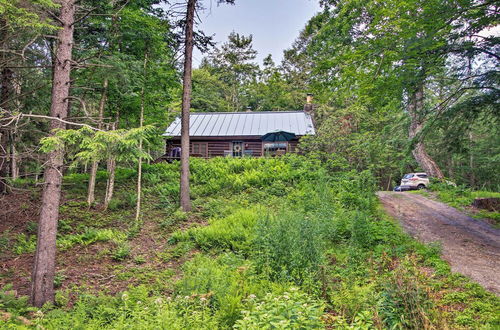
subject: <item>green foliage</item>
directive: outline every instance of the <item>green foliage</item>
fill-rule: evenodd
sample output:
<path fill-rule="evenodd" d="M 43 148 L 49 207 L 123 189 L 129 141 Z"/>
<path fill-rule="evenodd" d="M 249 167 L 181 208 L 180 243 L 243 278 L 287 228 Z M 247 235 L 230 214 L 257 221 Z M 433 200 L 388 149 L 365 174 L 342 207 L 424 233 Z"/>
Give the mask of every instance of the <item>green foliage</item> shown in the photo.
<path fill-rule="evenodd" d="M 122 261 L 126 259 L 130 256 L 131 250 L 130 245 L 126 242 L 120 242 L 117 246 L 115 250 L 112 255 L 113 260 L 118 261 Z"/>
<path fill-rule="evenodd" d="M 36 248 L 36 236 L 32 235 L 18 234 L 16 238 L 16 240 L 13 247 L 14 252 L 19 255 L 21 254 L 34 252 Z"/>
<path fill-rule="evenodd" d="M 467 207 L 472 206 L 473 201 L 477 198 L 500 198 L 500 193 L 489 191 L 475 191 L 464 186 L 456 186 L 451 184 L 435 182 L 430 185 L 430 190 L 434 192 L 439 200 L 452 206 L 459 209 L 466 210 Z M 486 218 L 494 221 L 494 225 L 499 226 L 500 224 L 500 212 L 498 212 L 487 210 L 478 210 L 478 212 L 471 215 L 478 218 Z"/>
<path fill-rule="evenodd" d="M 119 242 L 125 239 L 125 234 L 116 230 L 108 229 L 104 229 L 86 228 L 84 232 L 80 234 L 71 234 L 58 237 L 57 244 L 58 249 L 62 251 L 67 250 L 77 245 L 86 246 L 98 242 L 114 241 Z M 36 235 L 31 235 L 19 234 L 16 239 L 13 249 L 16 254 L 33 253 L 36 248 Z"/>
<path fill-rule="evenodd" d="M 36 31 L 53 30 L 56 28 L 53 23 L 42 14 L 44 9 L 54 9 L 59 6 L 52 0 L 32 0 L 27 3 L 25 3 L 19 0 L 0 0 L 0 15 L 8 20 L 8 24 L 5 28 L 14 31 L 20 28 L 28 28 Z"/>
<path fill-rule="evenodd" d="M 145 151 L 148 146 L 152 144 L 158 133 L 154 126 L 149 125 L 128 130 L 97 131 L 85 126 L 78 130 L 71 130 L 67 129 L 57 131 L 55 135 L 43 138 L 40 142 L 42 151 L 46 153 L 60 149 L 66 149 L 67 152 L 74 148 L 75 152 L 73 165 L 76 166 L 78 162 L 83 163 L 106 160 L 110 158 L 114 158 L 118 161 L 136 160 L 140 158 L 145 159 L 151 159 L 150 154 Z M 143 148 L 139 148 L 139 143 L 142 139 Z"/>
<path fill-rule="evenodd" d="M 405 259 L 390 276 L 379 301 L 379 312 L 388 328 L 422 329 L 429 326 L 431 319 L 430 314 L 433 307 L 432 301 L 429 298 L 425 287 L 420 284 L 418 280 L 418 271 L 410 259 Z"/>
<path fill-rule="evenodd" d="M 210 309 L 207 303 L 199 298 L 183 297 L 172 299 L 167 299 L 157 294 L 153 294 L 143 285 L 124 292 L 115 297 L 107 296 L 95 296 L 86 294 L 81 296 L 71 311 L 65 311 L 61 309 L 50 311 L 35 321 L 46 329 L 73 329 L 77 328 L 94 329 L 115 329 L 132 328 L 137 329 L 152 328 L 161 328 L 168 324 L 169 329 L 212 329 L 217 328 L 217 324 L 211 313 Z"/>
<path fill-rule="evenodd" d="M 323 329 L 324 325 L 321 319 L 323 313 L 324 307 L 321 303 L 309 296 L 299 291 L 298 288 L 290 287 L 289 292 L 285 292 L 281 295 L 266 294 L 262 300 L 257 300 L 255 296 L 253 295 L 247 299 L 247 304 L 246 308 L 242 313 L 244 317 L 236 322 L 235 329 Z"/>
<path fill-rule="evenodd" d="M 256 227 L 256 237 L 254 247 L 254 257 L 258 271 L 267 274 L 272 280 L 288 282 L 292 281 L 300 285 L 309 282 L 313 282 L 316 278 L 319 266 L 323 260 L 322 227 L 318 219 L 310 218 L 301 213 L 284 212 L 274 216 L 269 216 L 261 218 Z"/>
<path fill-rule="evenodd" d="M 12 289 L 12 285 L 8 284 L 0 289 L 0 310 L 19 315 L 23 315 L 27 313 L 27 312 L 31 310 L 28 305 L 28 297 L 23 297 L 19 299 L 16 296 L 16 292 Z"/>
<path fill-rule="evenodd" d="M 184 277 L 176 286 L 176 293 L 187 297 L 191 296 L 199 297 L 208 303 L 215 312 L 215 316 L 224 326 L 232 326 L 240 317 L 243 306 L 243 298 L 251 292 L 257 290 L 263 290 L 262 283 L 260 286 L 255 281 L 247 263 L 241 258 L 233 254 L 224 254 L 216 259 L 206 256 L 197 255 L 194 259 L 184 265 Z"/>
<path fill-rule="evenodd" d="M 181 212 L 171 191 L 178 186 L 178 163 L 144 165 L 145 213 L 142 222 L 131 222 L 129 215 L 118 210 L 103 213 L 87 209 L 84 200 L 69 200 L 60 208 L 63 218 L 58 243 L 61 249 L 105 240 L 112 243 L 98 245 L 97 257 L 105 256 L 117 261 L 107 265 L 114 275 L 112 285 L 132 285 L 129 290 L 115 295 L 89 295 L 86 289 L 67 289 L 66 270 L 55 277 L 66 288 L 57 292 L 57 307 L 29 316 L 32 322 L 47 329 L 163 328 L 167 323 L 171 329 L 265 328 L 273 324 L 278 328 L 353 328 L 368 329 L 377 327 L 414 328 L 467 328 L 494 327 L 498 322 L 498 298 L 461 276 L 451 273 L 449 265 L 440 258 L 439 244 L 425 245 L 418 243 L 405 234 L 394 220 L 383 214 L 374 194 L 376 184 L 371 172 L 342 171 L 334 170 L 330 161 L 321 162 L 321 156 L 308 158 L 296 155 L 269 159 L 192 159 L 192 187 L 197 195 L 190 213 Z M 132 195 L 134 171 L 125 171 L 116 196 Z M 157 250 L 147 254 L 141 246 L 143 237 L 157 241 Z M 23 236 L 18 245 L 27 251 L 33 236 Z M 11 310 L 25 313 L 21 302 Z M 75 175 L 71 185 L 81 181 Z"/>
<path fill-rule="evenodd" d="M 212 219 L 208 226 L 191 228 L 184 234 L 194 241 L 198 247 L 206 251 L 213 249 L 218 249 L 224 251 L 232 251 L 242 253 L 248 255 L 251 250 L 251 245 L 254 238 L 254 227 L 259 215 L 262 210 L 256 209 L 248 210 L 237 210 L 230 216 L 220 219 Z"/>

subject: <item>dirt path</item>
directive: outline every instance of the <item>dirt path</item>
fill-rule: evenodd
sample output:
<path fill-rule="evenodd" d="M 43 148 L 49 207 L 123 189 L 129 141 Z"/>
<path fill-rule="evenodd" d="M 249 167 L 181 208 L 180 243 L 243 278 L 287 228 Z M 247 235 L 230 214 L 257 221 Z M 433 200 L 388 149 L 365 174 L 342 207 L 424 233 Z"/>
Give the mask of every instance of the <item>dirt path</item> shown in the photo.
<path fill-rule="evenodd" d="M 378 192 L 378 196 L 387 212 L 392 216 L 400 221 L 403 227 L 409 234 L 423 242 L 428 243 L 438 241 L 442 244 L 443 258 L 450 263 L 452 271 L 458 272 L 469 277 L 490 291 L 500 296 L 500 231 L 481 221 L 469 217 L 453 208 L 442 203 L 431 200 L 419 195 L 403 192 Z"/>

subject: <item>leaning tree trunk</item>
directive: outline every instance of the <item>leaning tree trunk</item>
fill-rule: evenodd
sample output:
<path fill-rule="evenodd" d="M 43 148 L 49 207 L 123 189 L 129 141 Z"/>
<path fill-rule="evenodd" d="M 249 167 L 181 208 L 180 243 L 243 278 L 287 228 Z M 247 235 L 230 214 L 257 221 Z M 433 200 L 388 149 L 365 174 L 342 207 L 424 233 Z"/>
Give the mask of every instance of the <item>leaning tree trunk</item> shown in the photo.
<path fill-rule="evenodd" d="M 51 152 L 48 156 L 44 173 L 45 182 L 43 191 L 40 217 L 38 227 L 37 246 L 32 277 L 31 302 L 34 306 L 41 307 L 47 302 L 54 302 L 54 284 L 56 249 L 56 243 L 57 225 L 61 193 L 63 159 L 64 151 L 59 149 Z M 51 106 L 51 118 L 65 119 L 67 115 L 73 40 L 73 28 L 75 9 L 74 0 L 61 0 L 59 20 L 62 26 L 58 33 L 58 43 L 55 55 L 55 64 L 53 70 L 53 80 Z M 50 122 L 51 134 L 57 129 L 65 129 L 65 124 L 55 119 Z"/>
<path fill-rule="evenodd" d="M 185 37 L 185 52 L 184 65 L 183 90 L 181 124 L 181 168 L 180 191 L 180 205 L 185 212 L 191 211 L 191 206 L 189 180 L 189 153 L 190 149 L 189 128 L 189 119 L 191 102 L 192 80 L 192 66 L 193 40 L 193 29 L 194 19 L 196 0 L 188 0 L 187 11 Z"/>
<path fill-rule="evenodd" d="M 89 207 L 95 202 L 95 190 L 96 178 L 98 166 L 98 161 L 93 161 L 91 167 L 89 181 L 87 203 Z M 102 129 L 103 124 L 104 110 L 107 94 L 108 83 L 108 79 L 106 78 L 103 83 L 103 92 L 99 103 L 98 128 Z"/>
<path fill-rule="evenodd" d="M 422 138 L 420 134 L 423 128 L 424 123 L 423 119 L 423 107 L 424 109 L 423 100 L 424 96 L 422 83 L 421 83 L 410 96 L 408 107 L 408 112 L 411 119 L 409 131 L 409 136 L 410 140 L 414 140 L 414 146 L 412 153 L 417 162 L 426 173 L 432 177 L 443 179 L 444 175 L 435 161 L 430 156 L 427 152 Z"/>

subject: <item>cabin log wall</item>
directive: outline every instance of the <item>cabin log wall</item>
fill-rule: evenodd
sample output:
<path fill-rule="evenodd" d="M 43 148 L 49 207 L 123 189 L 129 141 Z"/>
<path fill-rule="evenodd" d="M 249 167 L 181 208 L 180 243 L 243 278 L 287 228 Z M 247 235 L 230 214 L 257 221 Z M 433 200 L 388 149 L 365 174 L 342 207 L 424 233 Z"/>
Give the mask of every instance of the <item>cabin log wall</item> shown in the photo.
<path fill-rule="evenodd" d="M 225 151 L 232 151 L 232 141 L 239 141 L 243 142 L 244 150 L 252 150 L 252 157 L 261 157 L 263 154 L 263 143 L 260 139 L 244 137 L 231 137 L 227 138 L 215 137 L 209 137 L 201 139 L 200 138 L 192 137 L 190 141 L 190 154 L 193 154 L 193 143 L 208 143 L 208 158 L 219 157 L 223 157 Z M 179 139 L 170 139 L 166 141 L 166 148 L 165 152 L 168 157 L 172 148 L 179 147 L 181 146 Z M 288 141 L 289 147 L 288 152 L 296 152 L 299 141 L 297 140 Z"/>

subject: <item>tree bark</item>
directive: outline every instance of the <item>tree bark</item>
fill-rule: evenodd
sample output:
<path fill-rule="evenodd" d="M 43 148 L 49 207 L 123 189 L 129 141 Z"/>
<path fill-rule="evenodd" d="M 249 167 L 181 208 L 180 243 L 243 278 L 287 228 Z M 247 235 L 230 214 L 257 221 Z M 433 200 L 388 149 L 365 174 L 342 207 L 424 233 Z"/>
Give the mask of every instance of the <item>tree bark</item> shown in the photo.
<path fill-rule="evenodd" d="M 94 161 L 92 164 L 89 177 L 89 181 L 87 201 L 89 208 L 95 201 L 95 191 L 96 177 L 98 166 L 98 161 Z M 108 80 L 107 77 L 103 83 L 103 92 L 100 100 L 99 107 L 98 128 L 101 129 L 103 125 L 104 109 L 107 96 Z"/>
<path fill-rule="evenodd" d="M 140 216 L 141 206 L 142 184 L 142 157 L 139 157 L 138 162 L 138 170 L 137 193 L 136 210 L 135 221 L 139 220 Z M 142 128 L 144 119 L 144 113 L 145 99 L 144 101 L 145 93 L 145 89 L 143 84 L 141 91 L 141 101 L 140 116 L 139 127 Z M 143 67 L 144 71 L 144 85 L 146 80 L 148 53 L 147 55 L 147 51 L 145 54 Z M 142 153 L 143 143 L 142 137 L 140 138 L 139 143 L 139 149 Z"/>
<path fill-rule="evenodd" d="M 471 130 L 469 133 L 469 169 L 470 167 L 469 174 L 470 187 L 474 188 L 476 184 L 476 180 L 474 170 L 474 162 L 473 145 L 474 141 L 473 140 L 473 135 Z"/>
<path fill-rule="evenodd" d="M 64 151 L 59 149 L 49 153 L 44 173 L 45 182 L 42 197 L 42 203 L 38 229 L 37 246 L 32 277 L 31 302 L 34 306 L 41 307 L 47 302 L 54 302 L 54 284 L 56 249 L 56 243 L 57 225 L 61 193 L 63 159 Z M 70 81 L 70 76 L 72 55 L 75 7 L 74 0 L 60 0 L 60 13 L 59 20 L 62 26 L 58 33 L 58 44 L 55 56 L 55 64 L 53 70 L 53 79 L 51 103 L 51 116 L 63 119 L 67 118 L 67 111 Z M 53 135 L 55 129 L 65 129 L 65 124 L 54 119 L 50 124 Z"/>
<path fill-rule="evenodd" d="M 2 52 L 1 54 L 0 63 L 2 63 L 2 68 L 0 68 L 1 77 L 0 78 L 1 87 L 0 104 L 0 116 L 9 116 L 9 100 L 12 89 L 12 70 L 5 67 L 8 63 L 7 52 Z M 8 129 L 4 127 L 5 128 L 0 128 L 0 194 L 8 193 L 7 192 L 8 163 L 9 145 L 8 146 L 9 133 Z M 0 16 L 0 26 L 3 27 L 0 31 L 0 47 L 3 49 L 8 49 L 9 30 L 7 20 Z"/>
<path fill-rule="evenodd" d="M 0 129 L 0 193 L 8 193 L 8 186 L 6 181 L 9 174 L 9 129 L 5 127 Z M 13 90 L 13 86 L 12 82 L 13 76 L 13 71 L 8 68 L 1 69 L 1 88 L 0 107 L 3 115 L 8 115 L 11 111 L 10 107 L 11 103 L 11 98 Z M 5 42 L 1 44 L 5 46 Z"/>
<path fill-rule="evenodd" d="M 111 200 L 113 196 L 114 188 L 115 175 L 116 165 L 116 161 L 115 157 L 110 157 L 112 158 L 108 159 L 107 165 L 108 177 L 106 189 L 106 193 L 104 203 L 104 210 L 107 210 L 109 206 Z"/>
<path fill-rule="evenodd" d="M 415 159 L 420 166 L 428 175 L 442 180 L 444 176 L 441 170 L 437 164 L 430 156 L 427 152 L 421 136 L 418 135 L 422 130 L 424 122 L 422 119 L 423 115 L 422 115 L 424 106 L 423 102 L 424 98 L 423 84 L 420 84 L 411 94 L 407 110 L 411 119 L 409 131 L 409 140 L 416 140 L 412 152 Z"/>
<path fill-rule="evenodd" d="M 189 180 L 190 173 L 189 168 L 189 154 L 190 148 L 189 125 L 190 108 L 191 104 L 192 80 L 192 57 L 194 40 L 193 39 L 193 31 L 196 0 L 188 0 L 186 21 L 185 38 L 185 49 L 184 64 L 183 87 L 182 109 L 181 122 L 181 167 L 180 190 L 180 204 L 183 211 L 187 212 L 191 211 L 191 206 Z"/>
<path fill-rule="evenodd" d="M 10 164 L 11 168 L 10 173 L 12 179 L 15 180 L 19 178 L 19 170 L 17 153 L 16 146 L 17 139 L 13 132 L 11 132 L 11 141 L 10 160 Z"/>

